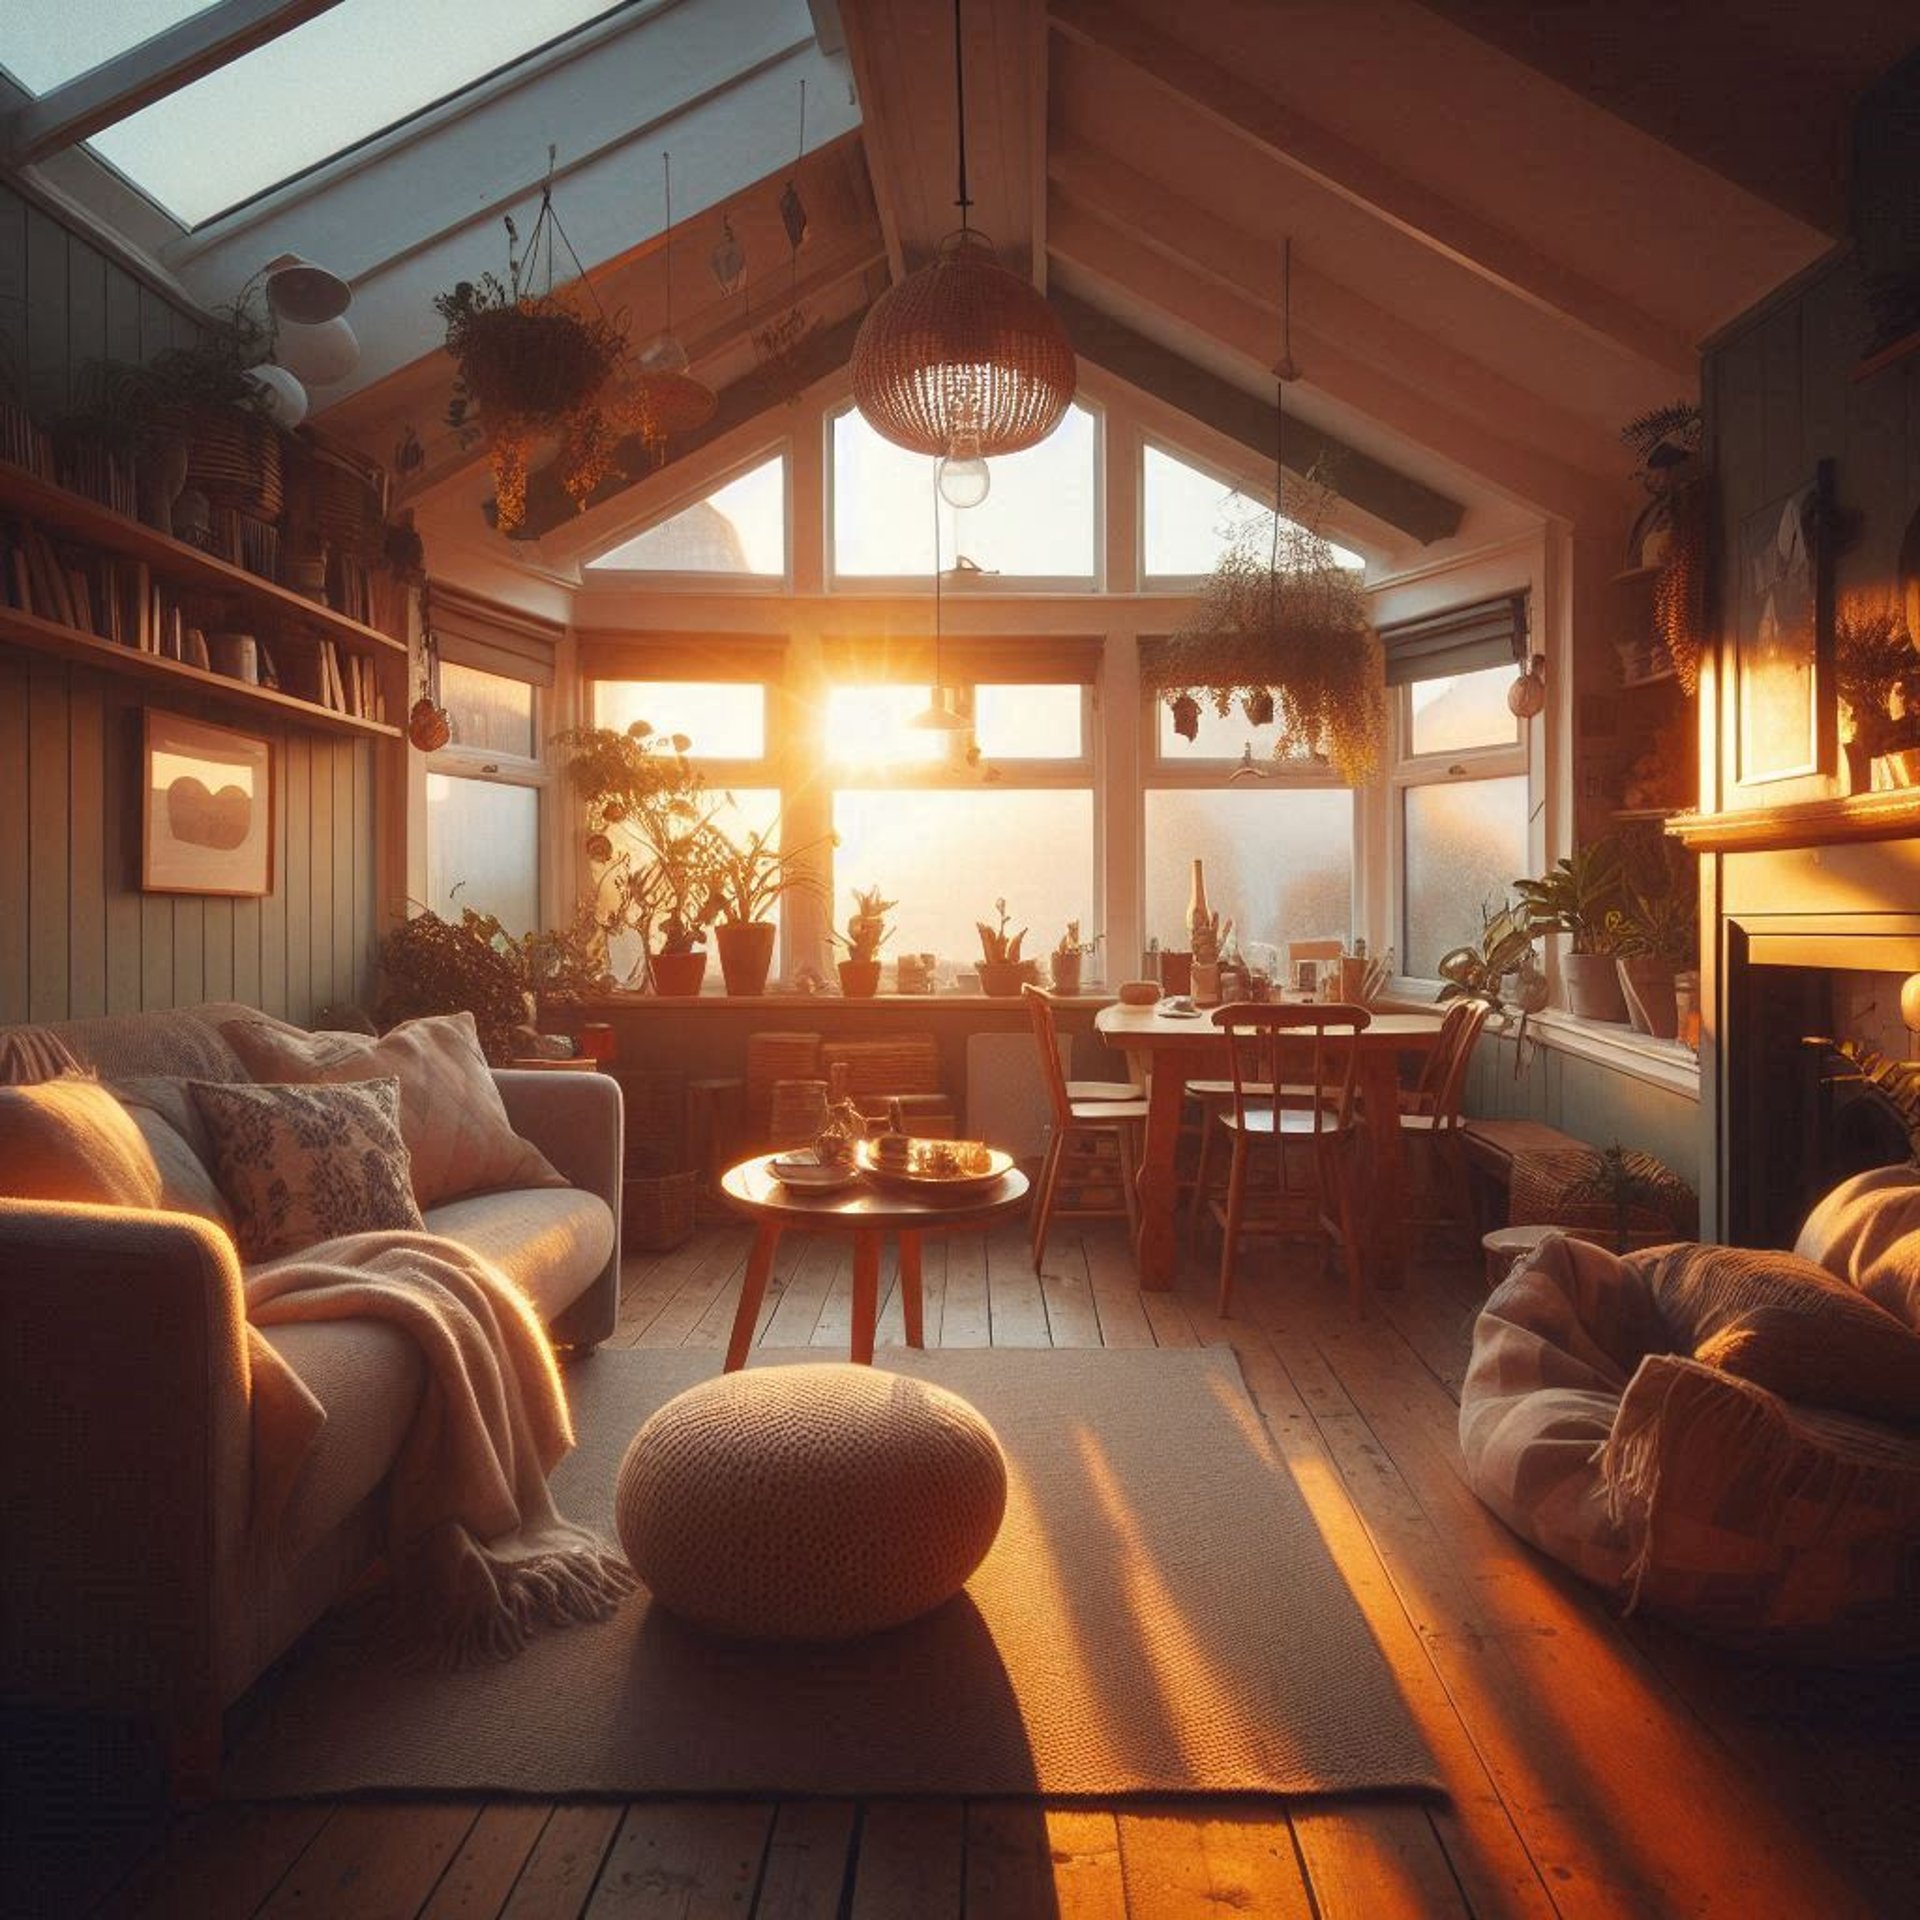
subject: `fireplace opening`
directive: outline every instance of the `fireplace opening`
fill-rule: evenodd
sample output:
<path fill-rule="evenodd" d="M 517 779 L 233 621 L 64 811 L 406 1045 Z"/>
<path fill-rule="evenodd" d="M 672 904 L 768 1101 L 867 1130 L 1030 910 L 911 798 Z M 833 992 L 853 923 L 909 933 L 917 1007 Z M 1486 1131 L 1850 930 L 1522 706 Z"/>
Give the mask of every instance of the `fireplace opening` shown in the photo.
<path fill-rule="evenodd" d="M 1813 1204 L 1852 1174 L 1906 1161 L 1911 1151 L 1905 1127 L 1885 1101 L 1832 1049 L 1806 1045 L 1806 1036 L 1850 1038 L 1897 1060 L 1913 1052 L 1898 1010 L 1902 974 L 1877 969 L 1777 963 L 1772 952 L 1790 962 L 1792 949 L 1770 940 L 1768 961 L 1756 961 L 1737 936 L 1729 970 L 1724 1057 L 1727 1063 L 1727 1213 L 1729 1236 L 1736 1244 L 1790 1247 Z M 1867 940 L 1863 957 L 1880 959 L 1884 950 Z"/>

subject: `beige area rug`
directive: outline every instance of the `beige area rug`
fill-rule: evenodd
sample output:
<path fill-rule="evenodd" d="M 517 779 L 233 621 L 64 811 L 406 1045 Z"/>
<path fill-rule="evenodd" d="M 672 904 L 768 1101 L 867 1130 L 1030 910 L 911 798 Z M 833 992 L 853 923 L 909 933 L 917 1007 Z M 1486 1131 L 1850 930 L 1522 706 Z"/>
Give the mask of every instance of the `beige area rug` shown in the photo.
<path fill-rule="evenodd" d="M 223 1790 L 236 1799 L 404 1790 L 572 1795 L 719 1794 L 935 1795 L 1324 1794 L 1438 1788 L 1436 1769 L 1357 1606 L 1248 1398 L 1230 1351 L 888 1351 L 882 1363 L 961 1393 L 994 1424 L 1011 1462 L 1010 1508 L 997 1544 L 962 1596 L 911 1626 L 829 1650 L 717 1643 L 635 1595 L 610 1623 L 549 1633 L 512 1662 L 453 1674 L 395 1672 L 338 1628 L 322 1628 L 247 1702 Z M 569 1374 L 581 1444 L 555 1477 L 562 1511 L 610 1529 L 612 1485 L 630 1435 L 667 1398 L 718 1370 L 716 1353 L 602 1351 Z"/>

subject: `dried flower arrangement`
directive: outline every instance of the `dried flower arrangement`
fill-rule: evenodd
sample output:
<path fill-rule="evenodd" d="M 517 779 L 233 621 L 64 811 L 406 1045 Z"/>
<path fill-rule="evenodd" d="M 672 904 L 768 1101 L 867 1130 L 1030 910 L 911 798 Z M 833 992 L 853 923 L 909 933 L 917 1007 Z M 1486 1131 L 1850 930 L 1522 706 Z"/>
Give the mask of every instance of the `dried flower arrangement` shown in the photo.
<path fill-rule="evenodd" d="M 1871 755 L 1888 751 L 1895 743 L 1895 719 L 1908 716 L 1915 704 L 1904 690 L 1920 675 L 1920 660 L 1902 608 L 1892 600 L 1876 603 L 1861 595 L 1842 596 L 1835 609 L 1835 671 L 1837 690 L 1850 715 L 1851 740 Z M 1900 714 L 1895 714 L 1895 689 L 1901 689 Z"/>
<path fill-rule="evenodd" d="M 1639 458 L 1639 476 L 1650 497 L 1629 535 L 1628 564 L 1657 564 L 1652 610 L 1655 636 L 1672 658 L 1680 685 L 1690 695 L 1697 691 L 1699 662 L 1706 643 L 1705 620 L 1710 498 L 1701 459 L 1703 419 L 1699 406 L 1683 399 L 1649 411 L 1626 424 L 1620 436 Z"/>
<path fill-rule="evenodd" d="M 1255 507 L 1242 515 L 1204 588 L 1197 619 L 1143 658 L 1143 674 L 1152 690 L 1166 697 L 1184 734 L 1198 719 L 1197 695 L 1204 694 L 1224 717 L 1238 700 L 1251 713 L 1269 713 L 1278 730 L 1274 758 L 1323 757 L 1349 785 L 1361 783 L 1374 769 L 1385 732 L 1386 710 L 1381 652 L 1357 571 L 1341 566 L 1322 530 L 1338 494 L 1313 473 L 1275 515 Z"/>
<path fill-rule="evenodd" d="M 504 221 L 509 243 L 508 282 L 488 272 L 435 297 L 434 306 L 446 325 L 445 347 L 458 369 L 447 422 L 464 436 L 484 431 L 495 485 L 498 528 L 507 534 L 524 520 L 529 454 L 543 436 L 560 436 L 559 477 L 579 509 L 614 470 L 615 447 L 634 433 L 650 444 L 657 438 L 643 382 L 614 383 L 628 349 L 623 331 L 600 310 L 583 272 L 579 278 L 592 310 L 584 311 L 551 288 L 554 220 L 550 198 L 546 196 L 523 259 L 512 218 Z M 547 269 L 545 290 L 533 292 L 534 264 L 544 240 Z"/>

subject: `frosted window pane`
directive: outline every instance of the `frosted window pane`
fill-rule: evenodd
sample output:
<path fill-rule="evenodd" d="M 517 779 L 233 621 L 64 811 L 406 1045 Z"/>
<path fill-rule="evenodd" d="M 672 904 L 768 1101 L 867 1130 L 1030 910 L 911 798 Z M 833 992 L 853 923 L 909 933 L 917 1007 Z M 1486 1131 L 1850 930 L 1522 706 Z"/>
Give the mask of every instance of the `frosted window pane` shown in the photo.
<path fill-rule="evenodd" d="M 682 733 L 690 739 L 690 759 L 758 760 L 766 751 L 766 691 L 762 685 L 752 683 L 599 681 L 593 683 L 594 725 L 624 732 L 634 721 L 644 720 L 661 734 Z"/>
<path fill-rule="evenodd" d="M 939 500 L 941 564 L 1008 577 L 1092 578 L 1096 569 L 1096 426 L 1092 413 L 1076 404 L 1046 440 L 1024 452 L 990 459 L 991 487 L 987 499 L 974 509 L 958 510 Z M 877 435 L 856 411 L 848 410 L 833 419 L 833 515 L 834 571 L 842 577 L 930 577 L 934 566 L 935 457 L 906 452 Z"/>
<path fill-rule="evenodd" d="M 1415 682 L 1408 687 L 1411 709 L 1411 753 L 1426 754 L 1513 744 L 1519 739 L 1519 722 L 1507 705 L 1507 694 L 1519 670 L 1515 666 L 1498 665 L 1460 674 Z"/>
<path fill-rule="evenodd" d="M 1195 740 L 1187 741 L 1175 731 L 1171 709 L 1165 698 L 1155 698 L 1158 756 L 1174 766 L 1211 760 L 1240 760 L 1244 748 L 1250 745 L 1254 760 L 1264 766 L 1271 761 L 1279 729 L 1271 723 L 1258 727 L 1248 721 L 1240 703 L 1236 702 L 1226 716 L 1219 716 L 1209 698 L 1201 694 L 1198 731 Z M 1290 756 L 1291 764 L 1299 764 L 1300 756 Z"/>
<path fill-rule="evenodd" d="M 533 929 L 539 922 L 538 789 L 431 772 L 427 780 L 427 905 L 445 917 L 456 918 L 464 907 L 495 915 L 510 934 L 519 936 Z"/>
<path fill-rule="evenodd" d="M 0 12 L 0 63 L 34 94 L 42 94 L 139 45 L 156 34 L 207 10 L 213 0 L 65 0 L 59 5 L 19 0 Z"/>
<path fill-rule="evenodd" d="M 445 660 L 440 668 L 440 693 L 452 724 L 454 746 L 480 753 L 506 754 L 529 760 L 537 756 L 534 722 L 534 688 L 526 682 Z"/>
<path fill-rule="evenodd" d="M 844 772 L 936 763 L 947 757 L 954 734 L 910 726 L 909 721 L 928 707 L 932 696 L 929 688 L 887 684 L 874 686 L 836 686 L 829 691 L 826 718 L 826 750 L 829 760 Z"/>
<path fill-rule="evenodd" d="M 1079 685 L 980 685 L 975 688 L 975 737 L 985 756 L 1010 759 L 1077 759 L 1083 754 L 1083 696 Z"/>
<path fill-rule="evenodd" d="M 340 4 L 96 134 L 90 143 L 146 193 L 190 227 L 418 113 L 611 9 L 605 0 L 410 0 L 342 0 Z"/>
<path fill-rule="evenodd" d="M 1525 775 L 1416 786 L 1404 790 L 1404 901 L 1400 971 L 1419 978 L 1438 978 L 1438 959 L 1455 947 L 1477 945 L 1482 931 L 1482 908 L 1495 909 L 1506 903 L 1513 880 L 1526 874 L 1528 793 Z"/>
<path fill-rule="evenodd" d="M 1193 859 L 1204 860 L 1209 904 L 1233 924 L 1241 946 L 1251 941 L 1280 946 L 1290 940 L 1348 936 L 1353 925 L 1353 801 L 1349 789 L 1244 789 L 1150 790 L 1145 794 L 1146 932 L 1165 948 L 1184 950 Z"/>
<path fill-rule="evenodd" d="M 1149 444 L 1144 449 L 1143 490 L 1143 573 L 1148 580 L 1188 578 L 1212 572 L 1234 531 L 1250 513 L 1260 513 L 1263 539 L 1271 536 L 1272 515 L 1259 500 Z M 1364 571 L 1364 557 L 1335 544 L 1332 551 L 1339 565 Z"/>
<path fill-rule="evenodd" d="M 1093 797 L 1085 790 L 1036 791 L 972 789 L 953 792 L 883 790 L 838 792 L 834 797 L 834 824 L 841 842 L 833 857 L 836 920 L 852 888 L 876 885 L 899 904 L 891 917 L 898 930 L 886 951 L 935 952 L 945 982 L 957 971 L 973 969 L 982 955 L 975 921 L 996 924 L 995 898 L 1006 897 L 1011 929 L 1029 928 L 1022 955 L 1043 958 L 1076 917 L 1089 937 L 1094 929 Z"/>
<path fill-rule="evenodd" d="M 783 577 L 786 570 L 785 458 L 777 455 L 724 484 L 708 496 L 587 563 L 587 570 L 664 571 Z"/>

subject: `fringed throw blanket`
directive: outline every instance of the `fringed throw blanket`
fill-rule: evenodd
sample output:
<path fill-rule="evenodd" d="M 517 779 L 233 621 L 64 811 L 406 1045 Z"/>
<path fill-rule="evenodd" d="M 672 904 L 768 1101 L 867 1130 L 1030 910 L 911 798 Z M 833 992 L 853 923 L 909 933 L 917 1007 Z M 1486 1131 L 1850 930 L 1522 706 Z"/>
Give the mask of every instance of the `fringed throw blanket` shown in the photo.
<path fill-rule="evenodd" d="M 546 1477 L 573 1442 L 566 1401 L 550 1345 L 531 1305 L 514 1285 L 467 1248 L 432 1234 L 401 1231 L 344 1236 L 247 1271 L 248 1317 L 256 1328 L 353 1318 L 378 1319 L 403 1330 L 425 1358 L 427 1387 L 388 1479 L 388 1549 L 396 1627 L 408 1652 L 445 1664 L 512 1655 L 536 1628 L 603 1619 L 635 1582 L 618 1550 L 558 1514 Z M 256 1507 L 270 1510 L 287 1488 L 317 1428 L 311 1396 L 271 1392 L 255 1404 Z"/>

